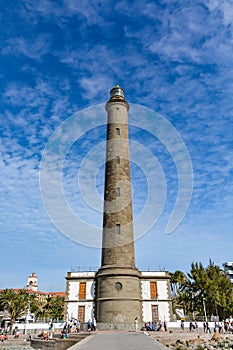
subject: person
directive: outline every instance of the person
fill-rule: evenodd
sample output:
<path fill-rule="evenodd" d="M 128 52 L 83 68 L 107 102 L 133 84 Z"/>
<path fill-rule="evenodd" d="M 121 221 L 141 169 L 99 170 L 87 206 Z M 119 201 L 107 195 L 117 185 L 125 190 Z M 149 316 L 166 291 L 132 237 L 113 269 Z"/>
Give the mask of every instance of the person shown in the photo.
<path fill-rule="evenodd" d="M 159 320 L 157 328 L 157 331 L 161 331 L 162 329 L 162 324 L 160 320 Z"/>
<path fill-rule="evenodd" d="M 198 324 L 196 320 L 195 319 L 194 326 L 195 324 L 195 328 L 198 332 Z"/>
<path fill-rule="evenodd" d="M 87 323 L 87 330 L 90 331 L 91 331 L 91 320 L 89 319 Z"/>
<path fill-rule="evenodd" d="M 77 332 L 80 332 L 81 324 L 79 320 L 77 320 L 76 329 Z"/>
<path fill-rule="evenodd" d="M 211 331 L 209 327 L 209 323 L 207 321 L 206 324 L 206 333 L 211 333 Z"/>
<path fill-rule="evenodd" d="M 51 331 L 53 326 L 53 322 L 51 321 L 49 324 L 49 331 Z"/>
<path fill-rule="evenodd" d="M 134 321 L 135 331 L 139 330 L 138 329 L 138 320 L 136 316 Z"/>
<path fill-rule="evenodd" d="M 203 322 L 203 328 L 205 334 L 206 332 L 206 322 Z"/>
<path fill-rule="evenodd" d="M 167 331 L 167 323 L 165 319 L 163 325 L 164 326 L 164 330 Z"/>
<path fill-rule="evenodd" d="M 151 329 L 152 331 L 156 331 L 157 329 L 157 325 L 153 320 L 151 324 Z"/>
<path fill-rule="evenodd" d="M 180 326 L 183 332 L 184 330 L 184 320 L 182 318 Z"/>
<path fill-rule="evenodd" d="M 54 325 L 52 321 L 49 323 L 49 329 L 48 327 L 49 334 L 49 338 L 52 339 L 53 338 L 54 330 Z"/>
<path fill-rule="evenodd" d="M 190 321 L 189 326 L 189 330 L 192 331 L 192 329 L 195 329 L 195 326 L 192 321 Z"/>
<path fill-rule="evenodd" d="M 19 330 L 17 326 L 15 329 L 14 338 L 19 338 Z"/>
<path fill-rule="evenodd" d="M 48 332 L 44 330 L 43 332 L 42 330 L 42 340 L 49 340 L 49 332 Z"/>
<path fill-rule="evenodd" d="M 92 320 L 91 331 L 95 331 L 96 329 L 96 320 L 94 316 Z"/>
<path fill-rule="evenodd" d="M 32 337 L 30 333 L 28 333 L 26 340 L 27 341 L 31 341 L 32 339 Z"/>

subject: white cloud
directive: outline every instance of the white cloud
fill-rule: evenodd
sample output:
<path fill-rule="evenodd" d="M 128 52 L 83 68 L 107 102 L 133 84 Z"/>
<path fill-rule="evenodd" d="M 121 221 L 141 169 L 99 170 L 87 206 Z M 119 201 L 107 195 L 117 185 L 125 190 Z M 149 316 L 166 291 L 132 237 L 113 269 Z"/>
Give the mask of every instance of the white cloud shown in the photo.
<path fill-rule="evenodd" d="M 35 38 L 31 38 L 31 39 L 23 37 L 14 37 L 7 40 L 6 45 L 2 50 L 2 54 L 5 55 L 17 55 L 15 56 L 23 55 L 29 58 L 38 60 L 40 59 L 46 54 L 50 51 L 51 36 L 47 33 L 42 33 L 44 34 L 40 34 Z"/>

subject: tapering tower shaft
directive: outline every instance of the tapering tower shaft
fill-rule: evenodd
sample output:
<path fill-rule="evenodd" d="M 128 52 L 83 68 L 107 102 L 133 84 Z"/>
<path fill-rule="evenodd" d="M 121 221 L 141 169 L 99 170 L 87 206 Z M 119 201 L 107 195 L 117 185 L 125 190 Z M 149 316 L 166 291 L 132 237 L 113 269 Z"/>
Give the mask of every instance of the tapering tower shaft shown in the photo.
<path fill-rule="evenodd" d="M 123 89 L 117 86 L 110 91 L 111 96 L 106 105 L 107 117 L 107 134 L 106 157 L 105 180 L 104 210 L 103 225 L 103 238 L 102 261 L 102 266 L 107 265 L 113 265 L 135 267 L 134 250 L 133 216 L 132 213 L 132 198 L 130 176 L 130 164 L 128 134 L 128 114 L 129 106 L 124 97 Z"/>
<path fill-rule="evenodd" d="M 96 275 L 96 315 L 99 328 L 113 329 L 129 329 L 133 323 L 136 316 L 139 322 L 142 320 L 140 273 L 135 266 L 132 203 L 132 198 L 130 176 L 130 166 L 128 132 L 128 114 L 129 106 L 124 97 L 124 90 L 117 85 L 110 92 L 111 96 L 105 107 L 107 112 L 107 135 L 106 156 L 104 205 L 103 226 L 102 249 L 102 261 L 101 266 Z"/>

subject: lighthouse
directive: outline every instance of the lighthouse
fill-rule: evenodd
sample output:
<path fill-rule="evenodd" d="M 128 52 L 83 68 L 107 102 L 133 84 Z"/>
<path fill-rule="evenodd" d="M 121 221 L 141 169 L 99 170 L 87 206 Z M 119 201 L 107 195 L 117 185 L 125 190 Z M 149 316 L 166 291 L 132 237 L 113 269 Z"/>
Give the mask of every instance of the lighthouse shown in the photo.
<path fill-rule="evenodd" d="M 128 115 L 129 105 L 124 96 L 124 91 L 120 86 L 115 86 L 110 92 L 110 98 L 105 107 L 107 114 L 106 158 L 105 171 L 104 206 L 103 220 L 102 253 L 101 266 L 96 275 L 96 314 L 98 323 L 112 325 L 116 328 L 123 328 L 134 322 L 136 317 L 139 323 L 142 319 L 141 293 L 140 280 L 140 273 L 135 265 L 132 199 L 130 172 L 130 161 L 128 131 Z"/>
<path fill-rule="evenodd" d="M 170 291 L 170 274 L 166 271 L 139 271 L 135 265 L 134 234 L 130 169 L 130 159 L 128 129 L 128 117 L 129 105 L 124 96 L 124 90 L 118 85 L 111 89 L 109 101 L 104 105 L 107 113 L 106 148 L 105 176 L 102 239 L 101 264 L 98 271 L 82 271 L 73 269 L 67 273 L 66 280 L 65 317 L 68 319 L 77 318 L 84 328 L 89 319 L 96 319 L 98 329 L 106 329 L 131 330 L 136 328 L 141 329 L 145 322 L 149 320 L 156 322 L 163 320 L 169 321 L 173 319 L 172 302 Z"/>

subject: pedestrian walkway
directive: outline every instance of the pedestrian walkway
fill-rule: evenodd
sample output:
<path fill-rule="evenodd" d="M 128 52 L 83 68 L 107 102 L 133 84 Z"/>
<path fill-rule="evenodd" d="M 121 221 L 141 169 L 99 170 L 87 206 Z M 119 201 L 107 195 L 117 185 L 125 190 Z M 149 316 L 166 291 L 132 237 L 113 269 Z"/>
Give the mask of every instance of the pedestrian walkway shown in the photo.
<path fill-rule="evenodd" d="M 82 341 L 69 348 L 69 350 L 143 350 L 167 350 L 167 347 L 155 340 L 151 338 L 142 332 L 121 332 L 115 331 L 113 332 L 102 332 L 94 333 L 90 336 L 86 338 Z"/>

